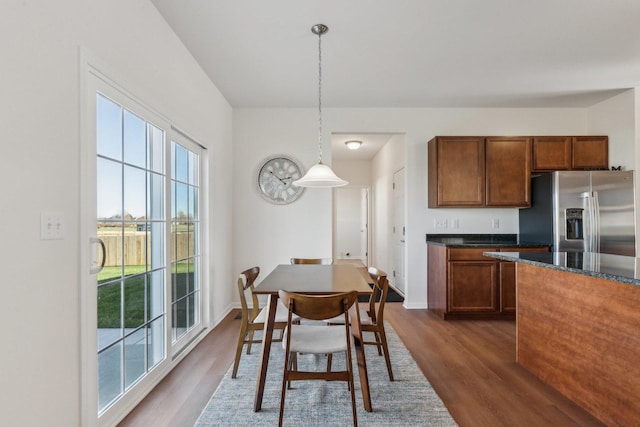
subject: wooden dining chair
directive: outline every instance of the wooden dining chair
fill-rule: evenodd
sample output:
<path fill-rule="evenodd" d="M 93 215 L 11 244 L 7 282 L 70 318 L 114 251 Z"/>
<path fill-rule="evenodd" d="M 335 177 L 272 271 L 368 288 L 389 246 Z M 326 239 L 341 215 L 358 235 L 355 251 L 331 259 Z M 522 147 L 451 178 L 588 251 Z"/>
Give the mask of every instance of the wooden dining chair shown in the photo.
<path fill-rule="evenodd" d="M 260 272 L 260 267 L 253 267 L 242 272 L 238 277 L 237 284 L 242 310 L 241 328 L 238 339 L 237 346 L 232 375 L 232 378 L 236 378 L 242 352 L 244 344 L 247 344 L 246 354 L 250 354 L 252 343 L 261 343 L 262 339 L 254 339 L 254 331 L 259 330 L 263 330 L 267 314 L 266 307 L 260 308 L 257 296 L 253 293 L 254 283 Z M 274 329 L 284 330 L 287 324 L 288 312 L 285 306 L 279 303 L 277 308 Z M 246 295 L 248 289 L 251 293 L 252 305 L 250 309 L 248 305 Z M 298 319 L 296 315 L 294 322 Z"/>
<path fill-rule="evenodd" d="M 334 294 L 320 295 L 299 294 L 280 290 L 279 295 L 280 299 L 288 309 L 287 327 L 285 331 L 282 344 L 285 350 L 285 358 L 280 407 L 279 426 L 282 426 L 286 392 L 287 388 L 291 381 L 310 380 L 346 381 L 351 395 L 353 418 L 353 424 L 357 427 L 357 421 L 351 347 L 351 333 L 355 332 L 359 337 L 359 314 L 357 309 L 349 310 L 357 301 L 357 291 Z M 293 363 L 298 353 L 313 354 L 332 354 L 338 352 L 346 352 L 346 365 L 345 370 L 320 372 L 316 371 L 304 371 L 298 370 L 298 363 Z M 293 324 L 295 314 L 304 319 L 320 320 L 339 316 L 343 318 L 343 325 L 351 324 L 351 330 L 348 325 L 342 328 L 308 324 Z"/>
<path fill-rule="evenodd" d="M 363 332 L 372 332 L 376 341 L 363 341 L 363 345 L 376 345 L 378 350 L 379 355 L 384 354 L 385 360 L 390 381 L 394 381 L 387 340 L 384 325 L 384 309 L 389 287 L 389 283 L 385 272 L 373 267 L 369 267 L 368 272 L 373 282 L 373 291 L 365 308 L 359 305 L 360 329 Z M 334 318 L 325 320 L 325 322 L 334 325 L 343 323 L 343 317 L 339 316 Z M 330 368 L 331 362 L 331 358 L 329 355 L 328 365 Z"/>
<path fill-rule="evenodd" d="M 292 263 L 290 264 L 316 264 L 329 265 L 333 264 L 333 259 L 331 258 L 291 258 L 290 262 Z"/>

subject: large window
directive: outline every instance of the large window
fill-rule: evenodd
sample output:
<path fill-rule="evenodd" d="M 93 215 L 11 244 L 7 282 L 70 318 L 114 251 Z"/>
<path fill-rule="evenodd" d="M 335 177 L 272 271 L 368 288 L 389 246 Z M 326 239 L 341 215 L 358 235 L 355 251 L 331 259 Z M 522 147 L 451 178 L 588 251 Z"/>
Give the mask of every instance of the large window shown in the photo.
<path fill-rule="evenodd" d="M 159 125 L 134 102 L 129 105 L 120 95 L 114 97 L 98 92 L 95 96 L 96 185 L 96 235 L 104 245 L 104 267 L 97 275 L 97 409 L 100 414 L 110 409 L 159 365 L 169 360 L 167 356 L 178 350 L 201 327 L 201 270 L 199 205 L 201 197 L 201 158 L 200 147 L 179 135 L 168 125 Z"/>

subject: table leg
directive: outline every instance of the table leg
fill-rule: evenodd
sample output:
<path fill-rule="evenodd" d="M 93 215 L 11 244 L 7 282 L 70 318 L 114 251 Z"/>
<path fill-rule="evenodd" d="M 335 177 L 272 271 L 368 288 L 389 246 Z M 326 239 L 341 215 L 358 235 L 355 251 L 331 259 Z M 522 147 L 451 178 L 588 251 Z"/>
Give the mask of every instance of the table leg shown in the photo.
<path fill-rule="evenodd" d="M 256 386 L 254 405 L 254 412 L 260 411 L 262 403 L 265 386 L 272 339 L 278 301 L 278 294 L 270 294 L 267 303 L 267 318 L 264 325 L 261 359 Z"/>

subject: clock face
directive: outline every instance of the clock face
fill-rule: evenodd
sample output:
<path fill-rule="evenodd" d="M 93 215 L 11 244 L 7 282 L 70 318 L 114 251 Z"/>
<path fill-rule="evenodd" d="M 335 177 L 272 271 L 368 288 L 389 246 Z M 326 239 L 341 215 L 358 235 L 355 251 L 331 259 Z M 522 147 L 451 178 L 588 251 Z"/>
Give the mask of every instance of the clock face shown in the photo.
<path fill-rule="evenodd" d="M 287 204 L 292 202 L 299 198 L 302 193 L 304 188 L 293 185 L 293 181 L 300 179 L 303 175 L 303 170 L 299 163 L 292 159 L 286 156 L 275 156 L 269 158 L 263 162 L 258 172 L 257 183 L 260 194 L 267 200 L 276 204 Z"/>

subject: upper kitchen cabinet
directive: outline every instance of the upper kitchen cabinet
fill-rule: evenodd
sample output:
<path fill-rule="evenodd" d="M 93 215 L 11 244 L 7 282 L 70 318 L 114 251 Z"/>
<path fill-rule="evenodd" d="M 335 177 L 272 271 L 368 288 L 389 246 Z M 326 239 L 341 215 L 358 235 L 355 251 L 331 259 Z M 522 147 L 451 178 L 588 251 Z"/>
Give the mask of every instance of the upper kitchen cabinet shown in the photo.
<path fill-rule="evenodd" d="M 481 137 L 437 137 L 428 142 L 428 177 L 429 181 L 428 190 L 428 204 L 430 208 L 441 207 L 480 207 L 485 205 L 485 139 Z"/>
<path fill-rule="evenodd" d="M 428 180 L 428 204 L 429 208 L 448 207 L 530 207 L 531 138 L 527 137 L 463 137 L 447 136 L 433 138 L 428 144 L 429 161 Z"/>
<path fill-rule="evenodd" d="M 579 170 L 587 170 L 608 169 L 608 136 L 578 136 L 572 138 L 572 168 Z"/>
<path fill-rule="evenodd" d="M 530 198 L 531 160 L 531 137 L 487 137 L 485 141 L 486 195 L 486 206 L 505 207 L 529 207 L 531 202 Z"/>
<path fill-rule="evenodd" d="M 533 163 L 532 167 L 533 171 L 545 171 L 570 170 L 572 166 L 572 137 L 555 136 L 549 137 L 533 137 Z"/>
<path fill-rule="evenodd" d="M 547 137 L 533 137 L 533 161 L 532 168 L 533 172 L 540 172 L 562 170 L 587 170 L 608 169 L 608 136 L 551 136 Z"/>

